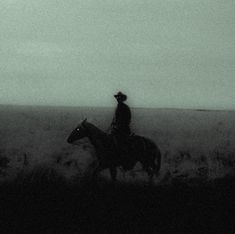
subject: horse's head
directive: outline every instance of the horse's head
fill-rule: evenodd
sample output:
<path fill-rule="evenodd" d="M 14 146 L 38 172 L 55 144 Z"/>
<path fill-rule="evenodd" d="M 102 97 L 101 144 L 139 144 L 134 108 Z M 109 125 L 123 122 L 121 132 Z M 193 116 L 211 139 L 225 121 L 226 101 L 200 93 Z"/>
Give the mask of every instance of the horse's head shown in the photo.
<path fill-rule="evenodd" d="M 86 119 L 82 121 L 83 122 L 79 124 L 71 133 L 67 139 L 67 142 L 71 144 L 75 141 L 83 138 L 88 136 L 88 135 L 87 131 L 85 127 Z"/>

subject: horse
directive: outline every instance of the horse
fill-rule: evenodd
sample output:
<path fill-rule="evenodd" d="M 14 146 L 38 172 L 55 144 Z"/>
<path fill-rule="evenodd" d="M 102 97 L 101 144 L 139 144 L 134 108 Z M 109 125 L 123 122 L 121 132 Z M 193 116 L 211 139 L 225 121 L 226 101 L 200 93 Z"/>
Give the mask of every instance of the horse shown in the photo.
<path fill-rule="evenodd" d="M 93 173 L 93 178 L 101 171 L 105 169 L 109 169 L 112 181 L 116 181 L 117 171 L 117 167 L 122 167 L 126 171 L 132 170 L 137 162 L 141 163 L 144 171 L 146 171 L 149 177 L 149 181 L 152 181 L 153 176 L 158 175 L 161 165 L 161 153 L 159 149 L 155 143 L 151 140 L 145 137 L 136 135 L 130 136 L 128 138 L 128 142 L 127 146 L 128 150 L 128 157 L 126 158 L 121 157 L 118 143 L 115 136 L 106 133 L 85 119 L 73 130 L 67 139 L 67 143 L 71 144 L 80 139 L 87 137 L 95 149 L 98 165 Z M 126 162 L 129 161 L 129 163 Z"/>

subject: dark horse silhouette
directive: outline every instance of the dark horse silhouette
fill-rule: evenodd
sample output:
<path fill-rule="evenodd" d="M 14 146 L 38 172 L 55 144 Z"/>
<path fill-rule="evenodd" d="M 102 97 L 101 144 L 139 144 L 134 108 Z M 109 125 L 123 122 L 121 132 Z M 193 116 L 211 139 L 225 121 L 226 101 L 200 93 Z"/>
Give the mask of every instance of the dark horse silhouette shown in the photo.
<path fill-rule="evenodd" d="M 133 169 L 136 163 L 139 162 L 142 164 L 143 168 L 148 174 L 151 181 L 154 175 L 158 175 L 160 169 L 161 163 L 161 155 L 160 151 L 153 141 L 147 138 L 138 135 L 130 136 L 128 140 L 128 159 L 131 159 L 131 165 L 127 162 L 125 158 L 120 157 L 117 141 L 116 142 L 115 137 L 104 132 L 92 124 L 84 120 L 72 131 L 67 140 L 68 143 L 73 144 L 74 141 L 81 139 L 87 136 L 94 147 L 96 151 L 96 155 L 98 160 L 98 165 L 94 172 L 93 176 L 96 176 L 98 172 L 105 169 L 109 169 L 111 174 L 112 180 L 116 180 L 117 171 L 117 167 L 123 167 L 125 171 Z"/>

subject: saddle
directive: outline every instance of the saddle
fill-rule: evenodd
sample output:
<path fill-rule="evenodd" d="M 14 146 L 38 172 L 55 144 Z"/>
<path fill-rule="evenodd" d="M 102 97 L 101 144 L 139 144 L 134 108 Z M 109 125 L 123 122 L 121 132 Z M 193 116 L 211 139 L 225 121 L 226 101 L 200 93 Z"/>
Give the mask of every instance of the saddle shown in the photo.
<path fill-rule="evenodd" d="M 121 145 L 128 145 L 130 144 L 132 139 L 133 139 L 132 137 L 136 135 L 133 133 L 129 134 L 131 135 L 122 135 L 110 134 L 111 139 L 112 138 L 115 148 L 121 147 L 119 146 Z"/>

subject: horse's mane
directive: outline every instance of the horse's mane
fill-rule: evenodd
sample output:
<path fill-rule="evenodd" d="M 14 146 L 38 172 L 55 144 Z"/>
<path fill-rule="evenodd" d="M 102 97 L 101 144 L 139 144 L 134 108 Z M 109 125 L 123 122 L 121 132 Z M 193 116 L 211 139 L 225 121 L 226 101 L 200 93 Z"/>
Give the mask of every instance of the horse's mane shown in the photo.
<path fill-rule="evenodd" d="M 95 135 L 99 135 L 101 137 L 107 137 L 107 133 L 106 133 L 91 123 L 87 121 L 85 121 L 82 125 L 87 129 L 89 130 L 87 131 L 94 133 Z"/>

